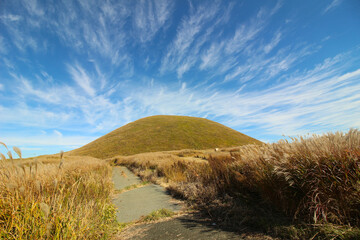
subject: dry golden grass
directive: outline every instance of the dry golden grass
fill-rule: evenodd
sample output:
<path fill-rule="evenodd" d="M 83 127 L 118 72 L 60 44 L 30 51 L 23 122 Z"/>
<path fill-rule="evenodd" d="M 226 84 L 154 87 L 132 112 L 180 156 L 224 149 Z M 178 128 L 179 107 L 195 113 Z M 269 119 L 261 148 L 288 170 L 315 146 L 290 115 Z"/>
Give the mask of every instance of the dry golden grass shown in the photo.
<path fill-rule="evenodd" d="M 4 160 L 0 162 L 0 239 L 103 239 L 108 238 L 116 227 L 115 210 L 110 201 L 110 195 L 112 191 L 111 169 L 109 165 L 103 161 L 89 158 L 83 159 L 66 157 L 62 160 L 57 156 L 44 156 L 39 159 L 13 160 Z"/>
<path fill-rule="evenodd" d="M 130 156 L 119 156 L 112 158 L 106 160 L 119 165 L 125 165 L 137 174 L 141 176 L 145 181 L 150 181 L 167 186 L 169 182 L 180 182 L 186 180 L 185 170 L 187 165 L 191 165 L 206 164 L 207 162 L 204 156 L 208 155 L 214 150 L 185 150 L 171 151 L 159 152 L 143 153 Z"/>
<path fill-rule="evenodd" d="M 347 133 L 329 133 L 322 136 L 314 135 L 308 138 L 293 138 L 291 143 L 285 140 L 276 143 L 259 146 L 253 145 L 240 147 L 238 152 L 232 152 L 231 156 L 223 158 L 210 158 L 209 161 L 215 180 L 219 185 L 220 189 L 243 193 L 256 193 L 294 218 L 304 218 L 315 223 L 319 222 L 330 222 L 340 224 L 360 224 L 360 130 L 351 130 Z"/>

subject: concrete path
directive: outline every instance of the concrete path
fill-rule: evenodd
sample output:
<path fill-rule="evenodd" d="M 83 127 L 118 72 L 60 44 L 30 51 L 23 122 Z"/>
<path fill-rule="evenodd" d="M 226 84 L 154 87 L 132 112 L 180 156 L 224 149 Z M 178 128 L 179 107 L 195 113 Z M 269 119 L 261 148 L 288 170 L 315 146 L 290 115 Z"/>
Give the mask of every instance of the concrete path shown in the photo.
<path fill-rule="evenodd" d="M 177 240 L 177 239 L 188 240 L 221 240 L 236 239 L 238 240 L 247 238 L 240 235 L 232 232 L 228 232 L 217 228 L 212 222 L 190 214 L 163 221 L 155 223 L 146 224 L 142 224 L 134 226 L 128 229 L 115 238 L 117 240 L 166 240 L 172 239 Z M 259 240 L 265 238 L 253 238 L 253 240 Z"/>
<path fill-rule="evenodd" d="M 154 211 L 159 210 L 163 208 L 168 209 L 174 211 L 179 211 L 182 207 L 172 199 L 172 197 L 160 186 L 152 184 L 147 185 L 139 187 L 122 193 L 117 195 L 113 200 L 113 202 L 118 209 L 117 212 L 117 220 L 123 223 L 135 221 L 141 218 L 141 216 L 145 216 Z M 142 181 L 125 167 L 117 166 L 113 168 L 113 177 L 114 185 L 116 190 L 121 190 L 125 188 L 134 184 L 140 184 Z"/>
<path fill-rule="evenodd" d="M 134 224 L 113 238 L 115 240 L 123 240 L 127 239 L 136 240 L 167 240 L 172 239 L 193 240 L 223 240 L 227 239 L 258 240 L 271 240 L 274 238 L 261 234 L 240 234 L 220 228 L 210 220 L 203 217 L 197 214 L 187 214 L 181 216 L 160 220 L 159 222 Z M 172 199 L 161 186 L 150 184 L 122 192 L 115 197 L 113 201 L 117 208 L 117 220 L 122 223 L 132 222 L 138 220 L 143 216 L 145 216 L 154 211 L 164 208 L 174 211 L 179 211 L 182 207 Z M 136 184 L 141 185 L 141 180 L 126 168 L 117 166 L 113 168 L 113 179 L 116 190 L 121 190 L 129 186 Z"/>
<path fill-rule="evenodd" d="M 114 188 L 117 190 L 121 190 L 127 187 L 128 186 L 141 183 L 141 179 L 135 175 L 129 170 L 125 167 L 119 166 L 115 166 L 117 167 L 113 167 L 113 174 L 112 178 L 114 183 Z"/>

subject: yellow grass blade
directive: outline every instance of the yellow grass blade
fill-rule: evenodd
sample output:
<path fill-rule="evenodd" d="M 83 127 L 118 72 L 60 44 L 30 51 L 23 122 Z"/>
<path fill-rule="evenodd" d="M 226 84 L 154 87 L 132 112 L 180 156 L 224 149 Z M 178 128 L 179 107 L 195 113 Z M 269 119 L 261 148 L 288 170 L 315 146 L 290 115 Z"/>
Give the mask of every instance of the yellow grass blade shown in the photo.
<path fill-rule="evenodd" d="M 1 142 L 0 141 L 0 145 L 2 145 L 7 149 L 8 149 L 5 143 Z"/>
<path fill-rule="evenodd" d="M 21 160 L 22 158 L 22 153 L 20 149 L 21 148 L 19 148 L 15 146 L 14 145 L 13 149 L 20 158 Z"/>
<path fill-rule="evenodd" d="M 1 160 L 5 161 L 6 159 L 5 154 L 4 156 L 1 152 L 0 155 Z"/>
<path fill-rule="evenodd" d="M 13 160 L 13 157 L 11 151 L 8 151 L 7 153 L 9 157 L 9 159 Z"/>

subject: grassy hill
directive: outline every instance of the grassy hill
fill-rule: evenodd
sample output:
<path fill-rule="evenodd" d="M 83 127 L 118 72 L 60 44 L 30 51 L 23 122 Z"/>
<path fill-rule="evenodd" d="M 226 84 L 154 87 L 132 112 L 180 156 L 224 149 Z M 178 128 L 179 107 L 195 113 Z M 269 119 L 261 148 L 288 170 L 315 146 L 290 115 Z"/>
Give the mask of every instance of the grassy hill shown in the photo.
<path fill-rule="evenodd" d="M 78 155 L 91 156 L 99 158 L 105 158 L 120 155 L 130 155 L 147 152 L 163 151 L 185 149 L 205 149 L 219 147 L 225 147 L 238 146 L 251 143 L 262 143 L 257 140 L 218 123 L 206 119 L 200 118 L 181 116 L 164 116 L 153 116 L 137 120 L 113 131 L 82 147 L 70 152 L 73 155 Z"/>

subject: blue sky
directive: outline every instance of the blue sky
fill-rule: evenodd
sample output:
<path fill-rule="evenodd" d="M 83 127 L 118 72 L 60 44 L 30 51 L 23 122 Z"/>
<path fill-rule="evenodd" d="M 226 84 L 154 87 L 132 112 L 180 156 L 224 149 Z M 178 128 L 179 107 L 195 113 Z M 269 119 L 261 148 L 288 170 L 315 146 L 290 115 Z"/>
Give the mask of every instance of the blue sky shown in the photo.
<path fill-rule="evenodd" d="M 170 1 L 163 0 L 145 1 L 98 1 L 92 0 L 70 1 L 2 0 L 0 4 L 0 141 L 20 147 L 26 156 L 69 150 L 83 145 L 125 124 L 143 117 L 161 114 L 184 115 L 208 118 L 264 141 L 273 142 L 285 135 L 301 135 L 309 133 L 320 133 L 360 127 L 360 2 L 356 0 L 300 1 Z"/>

